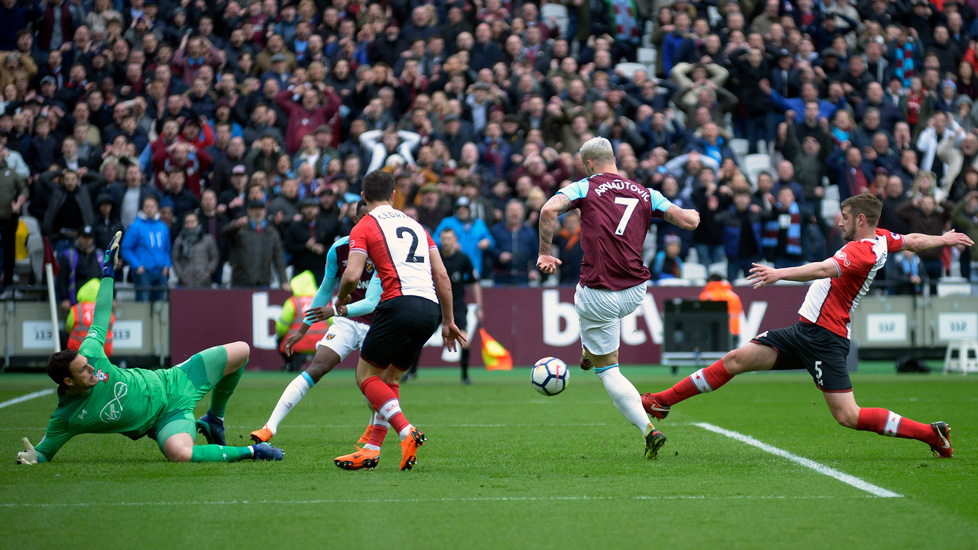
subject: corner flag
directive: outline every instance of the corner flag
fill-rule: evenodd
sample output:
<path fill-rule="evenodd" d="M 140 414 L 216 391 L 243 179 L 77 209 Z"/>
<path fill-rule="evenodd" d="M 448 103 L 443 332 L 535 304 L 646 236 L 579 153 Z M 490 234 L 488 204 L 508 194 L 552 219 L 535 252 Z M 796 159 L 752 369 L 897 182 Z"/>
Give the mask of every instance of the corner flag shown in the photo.
<path fill-rule="evenodd" d="M 512 370 L 512 358 L 510 352 L 489 335 L 485 329 L 480 327 L 479 331 L 482 341 L 482 353 L 485 366 L 487 370 Z"/>

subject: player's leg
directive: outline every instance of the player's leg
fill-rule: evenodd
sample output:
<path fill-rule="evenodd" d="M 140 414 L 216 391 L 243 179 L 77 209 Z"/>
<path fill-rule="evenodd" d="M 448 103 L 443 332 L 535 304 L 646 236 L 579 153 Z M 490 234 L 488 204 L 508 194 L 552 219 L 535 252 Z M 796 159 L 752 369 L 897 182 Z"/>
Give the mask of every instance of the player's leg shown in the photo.
<path fill-rule="evenodd" d="M 598 376 L 621 413 L 644 434 L 649 424 L 647 415 L 642 408 L 640 395 L 633 385 L 620 373 L 618 362 L 618 350 L 620 343 L 620 319 L 633 311 L 645 293 L 644 283 L 628 296 L 623 297 L 621 292 L 596 290 L 578 286 L 575 296 L 575 306 L 579 316 L 582 347 L 582 365 L 589 365 Z"/>
<path fill-rule="evenodd" d="M 284 453 L 266 444 L 241 447 L 237 447 L 213 444 L 203 445 L 194 445 L 194 435 L 196 428 L 192 415 L 192 411 L 187 411 L 183 417 L 178 417 L 165 424 L 158 430 L 157 437 L 158 444 L 162 452 L 170 461 L 179 462 L 235 462 L 246 459 L 269 460 L 282 460 Z"/>
<path fill-rule="evenodd" d="M 934 454 L 943 458 L 951 457 L 953 453 L 950 443 L 950 429 L 945 422 L 937 422 L 928 425 L 903 417 L 898 414 L 883 408 L 861 408 L 857 404 L 852 391 L 842 392 L 827 392 L 823 393 L 827 404 L 834 417 L 842 426 L 861 431 L 870 431 L 882 435 L 919 440 L 929 445 Z"/>
<path fill-rule="evenodd" d="M 197 425 L 198 429 L 205 437 L 209 443 L 224 445 L 224 417 L 227 404 L 243 374 L 250 357 L 250 347 L 246 342 L 238 341 L 205 350 L 197 354 L 201 361 L 190 361 L 192 372 L 187 372 L 191 379 L 201 392 L 200 398 L 212 387 L 211 403 L 207 413 L 198 420 Z M 206 382 L 201 385 L 201 376 Z"/>
<path fill-rule="evenodd" d="M 668 415 L 671 406 L 701 393 L 708 393 L 719 388 L 731 380 L 733 376 L 744 372 L 770 370 L 774 367 L 778 360 L 778 351 L 770 346 L 758 344 L 752 341 L 724 355 L 722 359 L 705 368 L 700 369 L 665 391 L 643 394 L 642 399 L 645 410 L 654 417 L 662 419 Z"/>
<path fill-rule="evenodd" d="M 461 383 L 468 385 L 472 383 L 468 376 L 468 370 L 470 357 L 469 340 L 467 330 L 467 308 L 464 301 L 460 303 L 461 307 L 457 308 L 454 313 L 455 322 L 465 339 L 461 345 L 460 356 Z"/>
<path fill-rule="evenodd" d="M 284 390 L 264 427 L 249 434 L 255 442 L 269 441 L 277 432 L 278 426 L 305 395 L 323 376 L 335 368 L 337 364 L 359 345 L 355 325 L 359 323 L 342 318 L 337 318 L 321 341 L 317 343 L 317 350 L 308 368 L 293 380 Z"/>

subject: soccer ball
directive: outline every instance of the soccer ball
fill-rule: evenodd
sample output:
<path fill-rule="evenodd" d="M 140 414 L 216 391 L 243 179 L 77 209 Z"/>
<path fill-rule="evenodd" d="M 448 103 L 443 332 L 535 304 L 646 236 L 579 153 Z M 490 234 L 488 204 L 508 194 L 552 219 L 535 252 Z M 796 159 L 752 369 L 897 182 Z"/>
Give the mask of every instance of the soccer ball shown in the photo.
<path fill-rule="evenodd" d="M 552 357 L 546 357 L 537 361 L 532 370 L 531 375 L 531 382 L 534 388 L 540 393 L 549 396 L 557 395 L 565 389 L 569 381 L 569 371 L 566 365 L 562 360 Z"/>

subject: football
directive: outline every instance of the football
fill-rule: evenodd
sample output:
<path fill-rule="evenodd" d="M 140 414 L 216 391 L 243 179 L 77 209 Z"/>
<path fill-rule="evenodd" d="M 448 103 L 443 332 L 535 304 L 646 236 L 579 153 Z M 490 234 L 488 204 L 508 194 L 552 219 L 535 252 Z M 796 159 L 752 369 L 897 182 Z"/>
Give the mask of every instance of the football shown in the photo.
<path fill-rule="evenodd" d="M 569 381 L 569 371 L 566 365 L 562 360 L 552 357 L 546 357 L 537 361 L 534 366 L 531 373 L 531 382 L 534 388 L 540 393 L 549 396 L 557 395 L 565 389 Z"/>

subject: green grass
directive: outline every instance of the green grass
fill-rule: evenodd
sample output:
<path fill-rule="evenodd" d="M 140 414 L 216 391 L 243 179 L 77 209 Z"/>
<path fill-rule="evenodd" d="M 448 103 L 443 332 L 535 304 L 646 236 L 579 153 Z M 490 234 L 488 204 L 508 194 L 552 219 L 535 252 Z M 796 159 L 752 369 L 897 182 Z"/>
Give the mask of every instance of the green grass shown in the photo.
<path fill-rule="evenodd" d="M 119 435 L 78 437 L 61 450 L 54 463 L 26 468 L 13 463 L 22 435 L 38 441 L 56 401 L 52 394 L 0 410 L 0 515 L 4 548 L 253 548 L 257 547 L 396 548 L 706 548 L 977 548 L 978 540 L 978 466 L 974 434 L 978 428 L 978 376 L 895 376 L 883 364 L 852 376 L 860 405 L 885 407 L 922 422 L 945 420 L 954 428 L 954 459 L 934 460 L 923 443 L 843 429 L 834 423 L 819 392 L 805 373 L 743 375 L 712 395 L 696 397 L 674 408 L 669 418 L 656 424 L 670 438 L 657 461 L 643 461 L 641 436 L 616 410 L 595 376 L 575 369 L 567 392 L 548 399 L 531 389 L 526 368 L 512 373 L 474 372 L 474 386 L 459 386 L 456 371 L 422 370 L 421 378 L 401 387 L 406 415 L 429 436 L 414 471 L 400 472 L 396 436 L 390 434 L 378 469 L 351 473 L 334 467 L 332 458 L 351 451 L 369 416 L 349 371 L 334 372 L 313 389 L 286 420 L 273 442 L 287 451 L 281 463 L 172 464 L 165 461 L 152 440 L 131 441 Z M 246 445 L 248 432 L 262 425 L 292 374 L 248 372 L 228 407 L 228 443 Z M 693 425 L 703 421 L 736 431 L 903 495 L 886 500 L 755 448 Z M 50 386 L 41 375 L 0 375 L 0 402 Z M 641 391 L 660 390 L 680 379 L 664 369 L 634 367 L 623 370 Z"/>

